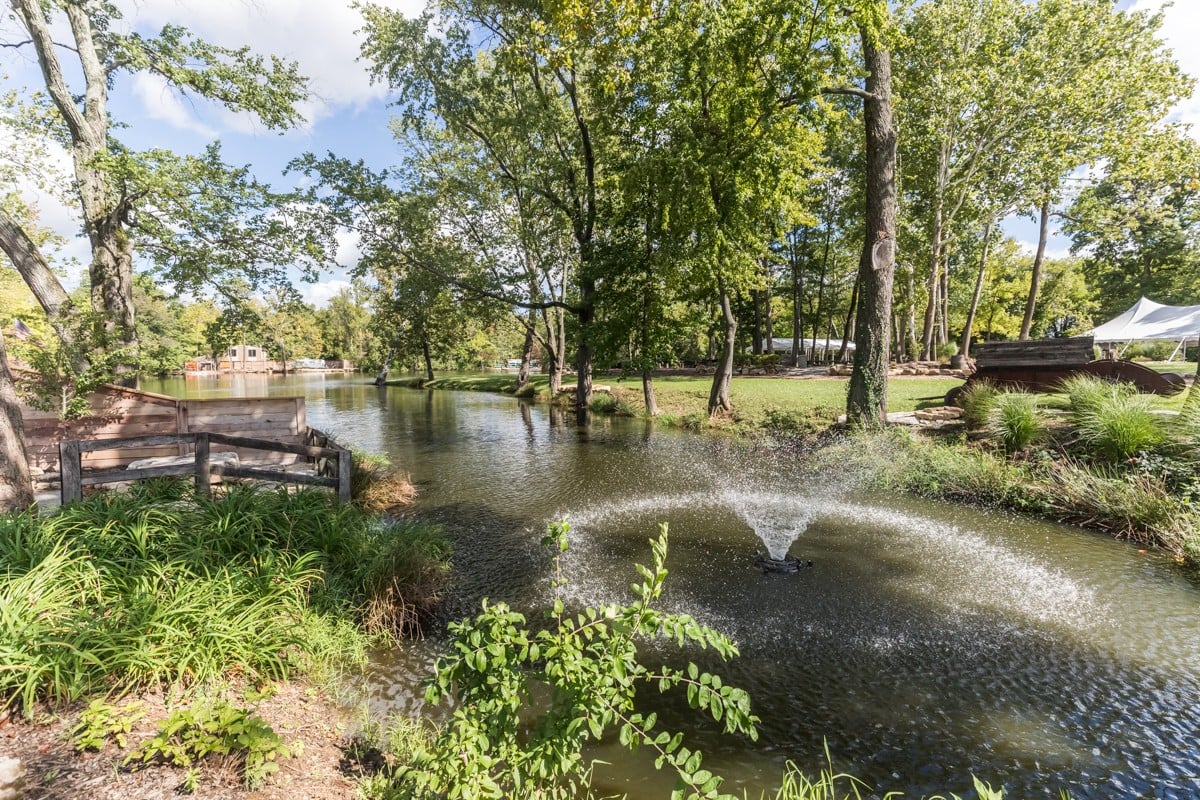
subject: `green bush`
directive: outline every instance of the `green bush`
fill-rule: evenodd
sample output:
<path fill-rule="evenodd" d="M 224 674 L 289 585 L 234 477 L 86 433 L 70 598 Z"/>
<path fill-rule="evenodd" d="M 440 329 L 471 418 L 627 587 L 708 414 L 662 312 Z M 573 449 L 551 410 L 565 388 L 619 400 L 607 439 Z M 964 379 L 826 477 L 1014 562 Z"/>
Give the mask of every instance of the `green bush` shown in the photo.
<path fill-rule="evenodd" d="M 1089 374 L 1077 374 L 1064 379 L 1060 384 L 1060 390 L 1068 396 L 1072 420 L 1077 422 L 1085 415 L 1092 412 L 1103 404 L 1115 398 L 1128 397 L 1138 393 L 1132 384 L 1116 381 L 1111 381 Z"/>
<path fill-rule="evenodd" d="M 187 707 L 173 710 L 158 726 L 157 733 L 127 755 L 125 763 L 134 767 L 154 762 L 159 762 L 190 769 L 198 762 L 213 756 L 231 758 L 236 761 L 247 789 L 255 789 L 278 769 L 278 759 L 291 757 L 291 750 L 277 733 L 250 708 L 239 707 L 222 698 L 201 697 Z M 189 771 L 188 788 L 194 790 L 198 783 L 195 771 Z"/>
<path fill-rule="evenodd" d="M 1080 437 L 1093 453 L 1109 461 L 1122 461 L 1144 452 L 1152 452 L 1166 443 L 1168 439 L 1163 422 L 1153 411 L 1154 399 L 1151 395 L 1133 394 L 1114 391 L 1095 398 L 1074 415 Z"/>
<path fill-rule="evenodd" d="M 452 696 L 456 712 L 431 743 L 410 735 L 402 738 L 412 753 L 389 780 L 371 785 L 375 796 L 392 798 L 505 797 L 575 798 L 589 795 L 591 767 L 584 754 L 585 745 L 612 733 L 631 750 L 648 747 L 676 773 L 679 796 L 715 797 L 722 780 L 701 766 L 702 754 L 683 745 L 683 734 L 662 730 L 655 714 L 636 712 L 638 692 L 683 689 L 689 706 L 706 712 L 728 732 L 756 736 L 748 695 L 694 666 L 648 668 L 640 660 L 639 643 L 659 639 L 701 645 L 728 659 L 738 654 L 730 639 L 684 615 L 668 613 L 657 607 L 666 577 L 667 532 L 664 524 L 659 537 L 651 542 L 653 566 L 637 568 L 644 581 L 634 585 L 634 601 L 569 612 L 562 599 L 555 599 L 543 625 L 529 625 L 524 617 L 504 604 L 485 601 L 480 615 L 450 626 L 452 639 L 427 688 L 425 700 L 433 706 Z M 547 538 L 560 553 L 566 549 L 567 523 L 552 524 Z"/>
<path fill-rule="evenodd" d="M 1039 411 L 1039 402 L 1037 396 L 1029 393 L 1016 391 L 1003 391 L 996 396 L 988 413 L 986 429 L 992 438 L 996 441 L 1008 452 L 1016 452 L 1039 440 L 1044 435 L 1045 429 L 1044 422 Z"/>
<path fill-rule="evenodd" d="M 984 380 L 970 382 L 964 389 L 959 399 L 962 410 L 962 419 L 967 426 L 972 429 L 978 429 L 985 426 L 1000 390 L 994 383 Z"/>
<path fill-rule="evenodd" d="M 69 702 L 96 690 L 120 692 L 142 686 L 209 684 L 232 674 L 251 681 L 283 678 L 300 671 L 332 668 L 338 661 L 362 659 L 368 636 L 349 625 L 352 620 L 371 633 L 387 636 L 408 631 L 433 600 L 447 571 L 448 547 L 436 529 L 413 522 L 385 525 L 351 505 L 339 505 L 328 492 L 234 488 L 224 497 L 196 500 L 182 484 L 145 484 L 124 493 L 103 493 L 42 518 L 24 514 L 0 516 L 0 679 L 0 708 L 19 704 L 28 715 L 37 701 Z"/>

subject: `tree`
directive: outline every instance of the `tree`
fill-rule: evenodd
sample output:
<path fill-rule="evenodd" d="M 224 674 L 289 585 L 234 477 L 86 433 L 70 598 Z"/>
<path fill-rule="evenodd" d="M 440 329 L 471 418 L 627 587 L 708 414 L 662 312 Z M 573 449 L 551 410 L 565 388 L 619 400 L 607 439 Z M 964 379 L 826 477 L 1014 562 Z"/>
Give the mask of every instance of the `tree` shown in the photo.
<path fill-rule="evenodd" d="M 39 142 L 46 132 L 70 151 L 72 163 L 69 191 L 78 201 L 83 225 L 92 245 L 89 279 L 94 324 L 85 329 L 70 324 L 73 311 L 63 288 L 21 219 L 0 206 L 0 245 L 36 297 L 65 347 L 78 330 L 86 330 L 90 340 L 84 345 L 121 354 L 118 367 L 127 370 L 137 343 L 133 290 L 134 237 L 129 230 L 139 211 L 154 207 L 157 175 L 137 155 L 122 149 L 112 136 L 107 92 L 120 73 L 150 72 L 182 92 L 219 102 L 231 110 L 254 112 L 269 128 L 285 128 L 300 118 L 295 106 L 305 95 L 305 83 L 290 63 L 254 56 L 247 48 L 229 49 L 203 42 L 179 26 L 166 26 L 156 37 L 117 33 L 114 27 L 121 14 L 112 2 L 80 0 L 46 3 L 35 0 L 10 0 L 14 18 L 29 38 L 11 46 L 32 46 L 44 81 L 44 92 L 22 106 L 10 95 L 4 102 L 20 113 L 5 115 L 4 124 L 19 131 L 37 130 Z M 52 38 L 52 28 L 60 24 L 71 33 L 71 42 L 62 47 Z M 0 370 L 0 392 L 7 392 L 6 370 Z M 9 164 L 2 177 L 9 179 L 18 174 Z M 128 179 L 139 175 L 149 178 L 143 185 Z M 69 67 L 59 57 L 64 53 L 74 57 Z M 177 229 L 167 229 L 168 238 L 180 238 Z"/>
<path fill-rule="evenodd" d="M 0 328 L 0 512 L 25 509 L 31 506 L 35 500 L 33 493 L 25 445 L 22 416 L 7 358 L 3 330 Z"/>
<path fill-rule="evenodd" d="M 1144 295 L 1163 303 L 1192 304 L 1200 276 L 1200 145 L 1183 129 L 1171 127 L 1143 136 L 1131 137 L 1125 148 L 1108 161 L 1100 180 L 1082 190 L 1064 215 L 1064 230 L 1072 239 L 1072 251 L 1082 256 L 1088 274 L 1100 294 L 1099 316 L 1108 317 L 1120 312 Z"/>
<path fill-rule="evenodd" d="M 897 138 L 893 122 L 891 56 L 886 39 L 889 32 L 890 17 L 886 3 L 871 1 L 861 6 L 857 20 L 866 75 L 865 88 L 837 87 L 825 89 L 830 94 L 848 94 L 862 98 L 864 106 L 866 165 L 865 236 L 859 264 L 859 296 L 855 324 L 855 353 L 847 400 L 847 418 L 868 427 L 886 424 L 887 406 L 887 376 L 890 360 L 892 299 L 896 251 L 896 226 L 897 212 L 896 179 Z"/>

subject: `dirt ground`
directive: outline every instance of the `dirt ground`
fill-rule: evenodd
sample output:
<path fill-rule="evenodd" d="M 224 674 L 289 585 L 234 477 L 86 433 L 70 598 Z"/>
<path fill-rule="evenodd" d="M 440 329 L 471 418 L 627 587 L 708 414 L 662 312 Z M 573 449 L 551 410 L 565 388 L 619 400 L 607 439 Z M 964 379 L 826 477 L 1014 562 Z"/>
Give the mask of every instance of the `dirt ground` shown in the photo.
<path fill-rule="evenodd" d="M 281 759 L 279 769 L 266 784 L 253 792 L 244 788 L 233 764 L 201 763 L 201 787 L 189 796 L 181 791 L 184 769 L 152 765 L 133 772 L 122 763 L 127 752 L 110 741 L 101 752 L 77 753 L 68 735 L 77 720 L 79 709 L 34 721 L 0 715 L 0 757 L 19 758 L 26 770 L 24 800 L 130 800 L 155 800 L 185 796 L 206 800 L 353 800 L 358 779 L 368 771 L 356 756 L 351 737 L 353 724 L 346 711 L 319 693 L 294 684 L 281 685 L 275 695 L 258 703 L 257 713 L 292 747 L 293 757 Z M 136 724 L 127 741 L 131 748 L 154 734 L 156 723 L 167 715 L 162 696 L 142 696 L 149 713 Z"/>

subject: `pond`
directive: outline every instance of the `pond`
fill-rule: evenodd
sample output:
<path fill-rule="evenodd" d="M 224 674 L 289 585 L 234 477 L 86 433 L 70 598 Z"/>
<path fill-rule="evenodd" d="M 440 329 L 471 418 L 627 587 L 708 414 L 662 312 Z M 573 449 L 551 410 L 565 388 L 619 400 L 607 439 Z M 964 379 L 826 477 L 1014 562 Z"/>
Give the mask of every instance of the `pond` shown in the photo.
<path fill-rule="evenodd" d="M 573 600 L 598 603 L 624 598 L 660 521 L 670 522 L 671 538 L 666 603 L 734 637 L 742 656 L 727 664 L 713 664 L 704 652 L 687 654 L 749 692 L 761 721 L 759 742 L 723 736 L 691 711 L 667 702 L 658 712 L 705 753 L 706 766 L 728 778 L 727 789 L 752 795 L 776 782 L 788 760 L 815 775 L 827 746 L 837 766 L 883 790 L 968 792 L 971 773 L 1006 787 L 1014 798 L 1055 797 L 1066 788 L 1077 798 L 1151 797 L 1196 798 L 1200 785 L 1200 591 L 1161 557 L 1100 535 L 996 513 L 871 494 L 858 476 L 814 471 L 810 455 L 658 428 L 641 420 L 601 418 L 584 430 L 555 409 L 488 394 L 374 388 L 363 378 L 321 377 L 175 380 L 145 387 L 181 396 L 304 395 L 310 424 L 357 448 L 385 453 L 410 473 L 420 492 L 417 513 L 442 522 L 455 544 L 455 581 L 444 618 L 472 615 L 485 595 L 531 612 L 549 602 L 550 557 L 539 545 L 547 520 L 565 516 L 572 522 L 571 547 L 564 562 Z M 379 657 L 368 690 L 377 708 L 419 710 L 418 680 L 426 674 L 441 644 L 434 638 Z M 631 757 L 614 743 L 594 755 L 615 765 L 597 773 L 600 786 L 642 800 L 667 797 L 672 781 L 654 773 L 648 754 Z M 771 543 L 783 550 L 814 564 L 794 575 L 763 574 L 753 559 Z M 680 659 L 668 649 L 649 658 Z"/>

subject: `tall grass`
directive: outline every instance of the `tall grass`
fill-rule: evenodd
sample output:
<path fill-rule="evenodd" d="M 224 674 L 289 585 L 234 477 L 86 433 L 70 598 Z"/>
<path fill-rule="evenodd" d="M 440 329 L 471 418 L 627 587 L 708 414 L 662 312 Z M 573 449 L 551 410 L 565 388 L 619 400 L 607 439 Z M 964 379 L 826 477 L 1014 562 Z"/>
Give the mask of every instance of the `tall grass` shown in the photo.
<path fill-rule="evenodd" d="M 1000 443 L 1007 452 L 1016 452 L 1037 441 L 1044 435 L 1045 427 L 1044 422 L 1039 412 L 1039 401 L 1036 395 L 1017 391 L 1004 391 L 996 396 L 987 415 L 987 429 L 993 438 Z"/>
<path fill-rule="evenodd" d="M 197 499 L 177 484 L 139 485 L 129 492 L 100 494 L 45 518 L 24 514 L 0 516 L 0 706 L 19 705 L 29 713 L 37 701 L 70 701 L 88 693 L 157 685 L 189 686 L 214 682 L 234 675 L 249 680 L 283 678 L 301 671 L 330 669 L 340 660 L 360 658 L 371 635 L 394 636 L 413 632 L 437 595 L 448 568 L 448 546 L 436 528 L 416 523 L 383 524 L 351 505 L 338 505 L 328 493 L 236 488 L 221 498 Z"/>
<path fill-rule="evenodd" d="M 1121 461 L 1145 452 L 1152 452 L 1166 443 L 1169 438 L 1162 420 L 1153 411 L 1154 400 L 1151 395 L 1113 393 L 1095 399 L 1075 412 L 1077 430 L 1082 441 L 1096 454 L 1110 461 Z"/>
<path fill-rule="evenodd" d="M 973 381 L 965 387 L 960 398 L 960 402 L 963 412 L 962 419 L 969 428 L 976 429 L 984 427 L 1001 390 L 992 382 L 985 380 Z"/>

